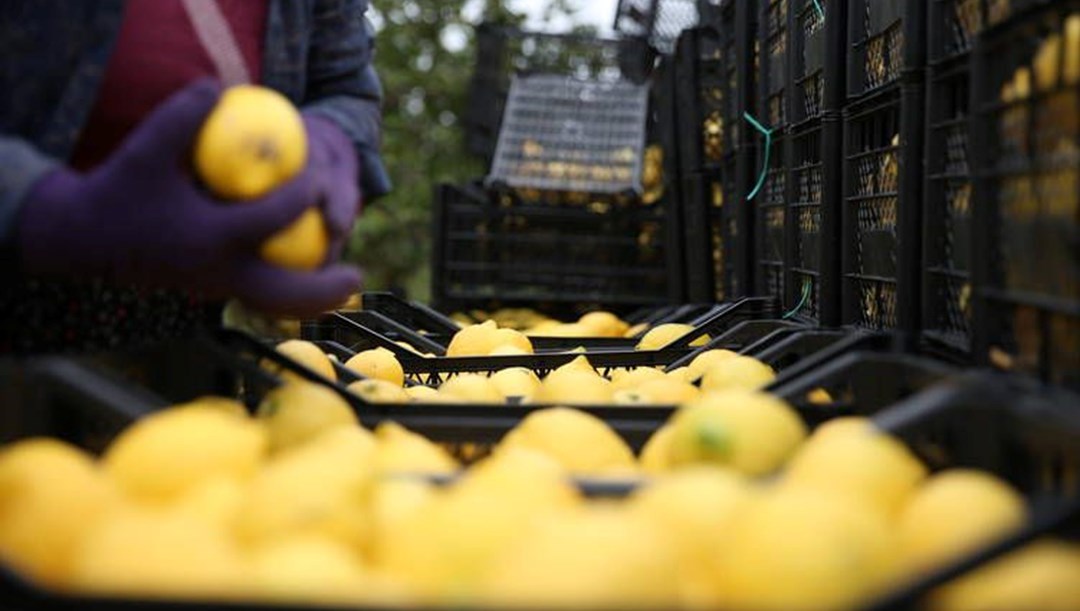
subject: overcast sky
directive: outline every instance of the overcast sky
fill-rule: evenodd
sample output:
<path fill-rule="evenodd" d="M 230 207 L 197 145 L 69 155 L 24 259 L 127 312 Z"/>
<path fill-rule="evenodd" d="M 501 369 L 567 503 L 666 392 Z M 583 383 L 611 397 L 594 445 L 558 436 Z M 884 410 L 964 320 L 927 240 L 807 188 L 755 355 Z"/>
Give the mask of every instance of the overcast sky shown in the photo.
<path fill-rule="evenodd" d="M 580 11 L 579 15 L 581 20 L 589 24 L 594 25 L 602 32 L 607 33 L 611 31 L 617 0 L 575 0 Z M 512 4 L 515 9 L 528 13 L 535 22 L 530 23 L 530 27 L 540 27 L 539 17 L 548 3 L 544 0 L 513 0 Z M 550 28 L 553 31 L 566 30 L 568 24 L 562 23 L 553 23 Z"/>

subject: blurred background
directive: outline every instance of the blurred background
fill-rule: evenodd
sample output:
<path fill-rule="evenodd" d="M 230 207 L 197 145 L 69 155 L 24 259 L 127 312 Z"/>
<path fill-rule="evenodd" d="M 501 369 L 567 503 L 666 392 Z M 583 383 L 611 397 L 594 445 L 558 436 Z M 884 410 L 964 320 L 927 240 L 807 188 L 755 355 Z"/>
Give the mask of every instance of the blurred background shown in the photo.
<path fill-rule="evenodd" d="M 552 32 L 610 33 L 617 0 L 373 0 L 368 16 L 377 33 L 375 63 L 385 88 L 383 157 L 395 186 L 391 195 L 367 205 L 353 235 L 347 257 L 366 269 L 366 289 L 399 291 L 414 299 L 428 301 L 431 227 L 430 210 L 433 186 L 440 182 L 459 182 L 484 174 L 484 162 L 467 154 L 460 122 L 467 100 L 467 90 L 475 59 L 474 26 L 484 21 Z"/>

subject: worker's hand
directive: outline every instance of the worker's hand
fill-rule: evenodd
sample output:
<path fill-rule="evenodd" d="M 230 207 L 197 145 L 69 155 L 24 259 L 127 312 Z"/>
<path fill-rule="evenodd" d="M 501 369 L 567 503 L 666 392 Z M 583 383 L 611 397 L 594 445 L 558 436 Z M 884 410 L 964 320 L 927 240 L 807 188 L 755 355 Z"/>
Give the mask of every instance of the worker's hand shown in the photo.
<path fill-rule="evenodd" d="M 357 156 L 352 143 L 341 129 L 331 120 L 313 113 L 304 113 L 303 120 L 307 132 L 309 147 L 309 169 L 319 190 L 320 203 L 330 238 L 328 261 L 338 261 L 350 235 L 361 206 L 361 195 L 358 184 L 359 172 Z"/>
<path fill-rule="evenodd" d="M 23 205 L 18 230 L 19 253 L 27 274 L 75 277 L 99 276 L 111 281 L 187 289 L 212 297 L 236 296 L 249 305 L 272 314 L 299 316 L 313 315 L 344 301 L 360 285 L 360 271 L 348 266 L 331 266 L 309 273 L 288 272 L 259 260 L 257 250 L 265 239 L 288 225 L 320 197 L 316 174 L 308 168 L 296 178 L 261 200 L 242 203 L 222 203 L 201 190 L 193 179 L 189 161 L 194 137 L 222 91 L 218 85 L 202 80 L 175 94 L 150 115 L 103 165 L 86 175 L 64 168 L 49 173 L 32 188 Z"/>

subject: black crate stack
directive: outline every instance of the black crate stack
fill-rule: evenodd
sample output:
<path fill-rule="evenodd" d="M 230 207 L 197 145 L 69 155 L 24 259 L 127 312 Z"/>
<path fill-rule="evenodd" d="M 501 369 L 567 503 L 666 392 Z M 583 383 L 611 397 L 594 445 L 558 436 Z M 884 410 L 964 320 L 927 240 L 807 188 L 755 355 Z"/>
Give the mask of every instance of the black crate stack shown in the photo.
<path fill-rule="evenodd" d="M 844 194 L 842 218 L 842 323 L 864 328 L 901 331 L 906 338 L 913 338 L 919 327 L 919 297 L 921 258 L 921 214 L 925 40 L 924 3 L 899 0 L 851 0 L 848 9 L 848 97 L 844 115 Z"/>
<path fill-rule="evenodd" d="M 673 53 L 677 39 L 683 30 L 697 25 L 699 21 L 699 0 L 619 0 L 616 10 L 615 30 L 626 36 L 645 38 L 651 47 L 659 53 L 666 55 Z"/>
<path fill-rule="evenodd" d="M 1069 0 L 1050 2 L 1031 1 L 1007 4 L 991 3 L 986 26 L 977 48 L 973 74 L 975 123 L 970 133 L 976 162 L 973 270 L 977 286 L 975 348 L 978 360 L 1031 373 L 1046 381 L 1080 387 L 1080 134 L 1080 2 Z"/>
<path fill-rule="evenodd" d="M 709 12 L 711 19 L 700 27 L 687 30 L 679 39 L 676 52 L 679 156 L 679 169 L 685 229 L 687 288 L 690 300 L 696 302 L 719 302 L 753 293 L 753 202 L 747 199 L 753 187 L 756 143 L 756 132 L 748 129 L 744 115 L 753 109 L 758 61 L 754 41 L 758 16 L 755 1 L 725 1 Z"/>

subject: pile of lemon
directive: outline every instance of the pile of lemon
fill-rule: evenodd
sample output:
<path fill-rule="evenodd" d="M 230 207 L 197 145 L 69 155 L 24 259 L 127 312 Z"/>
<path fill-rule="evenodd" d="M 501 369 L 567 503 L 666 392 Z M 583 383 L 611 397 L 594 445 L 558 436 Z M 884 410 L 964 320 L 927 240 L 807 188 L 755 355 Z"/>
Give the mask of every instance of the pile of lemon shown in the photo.
<path fill-rule="evenodd" d="M 600 310 L 589 312 L 581 316 L 577 321 L 571 322 L 560 321 L 528 308 L 505 308 L 490 312 L 475 310 L 467 313 L 455 312 L 450 317 L 463 328 L 480 324 L 490 323 L 499 327 L 520 331 L 530 336 L 561 337 L 601 338 L 635 337 L 647 329 L 647 325 L 631 325 L 611 312 Z"/>
<path fill-rule="evenodd" d="M 610 608 L 711 607 L 777 609 L 850 609 L 1026 524 L 1029 512 L 1020 493 L 990 474 L 960 469 L 932 474 L 906 446 L 860 419 L 838 419 L 808 436 L 805 426 L 785 403 L 755 390 L 709 393 L 679 410 L 639 457 L 603 421 L 580 411 L 559 407 L 535 412 L 504 437 L 491 455 L 465 470 L 439 446 L 399 426 L 385 423 L 369 433 L 337 394 L 323 386 L 293 380 L 267 395 L 252 418 L 234 401 L 209 397 L 148 416 L 122 432 L 99 460 L 61 441 L 31 438 L 0 450 L 0 557 L 10 566 L 51 589 L 121 596 L 341 604 Z M 1076 608 L 1080 600 L 1080 546 L 1044 539 L 936 591 L 930 602 L 938 609 Z M 650 476 L 626 499 L 584 499 L 570 475 L 606 478 L 642 475 Z M 440 488 L 418 474 L 462 473 L 455 483 Z"/>

